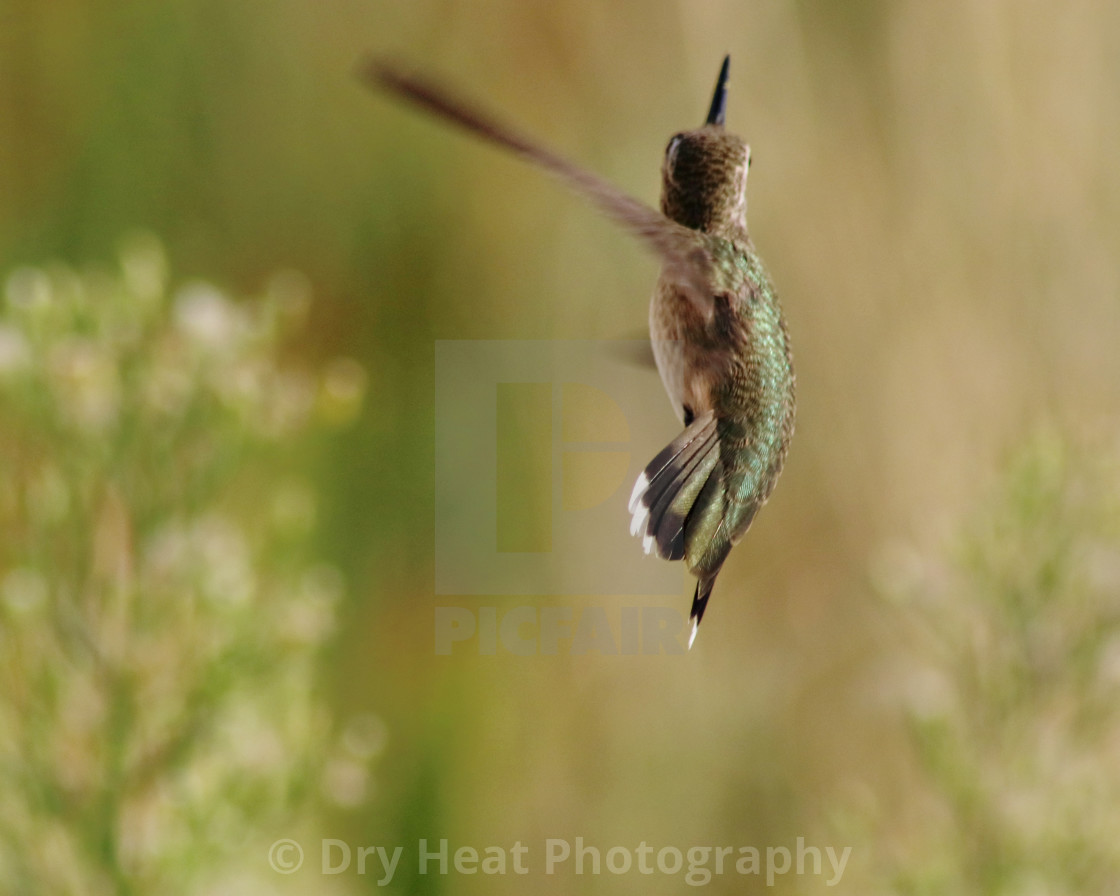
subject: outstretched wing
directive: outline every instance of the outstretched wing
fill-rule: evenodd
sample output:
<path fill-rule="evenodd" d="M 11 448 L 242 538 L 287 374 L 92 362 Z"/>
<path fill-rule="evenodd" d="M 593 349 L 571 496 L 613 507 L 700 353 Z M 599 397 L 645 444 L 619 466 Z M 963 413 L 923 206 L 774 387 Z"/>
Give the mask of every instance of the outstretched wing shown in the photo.
<path fill-rule="evenodd" d="M 713 271 L 712 258 L 698 233 L 680 225 L 593 174 L 582 169 L 470 106 L 443 88 L 406 73 L 375 57 L 361 65 L 360 76 L 370 85 L 385 89 L 453 122 L 486 140 L 510 150 L 554 173 L 597 205 L 600 210 L 639 238 L 662 259 L 664 275 L 676 283 L 707 320 L 712 315 L 711 279 Z"/>

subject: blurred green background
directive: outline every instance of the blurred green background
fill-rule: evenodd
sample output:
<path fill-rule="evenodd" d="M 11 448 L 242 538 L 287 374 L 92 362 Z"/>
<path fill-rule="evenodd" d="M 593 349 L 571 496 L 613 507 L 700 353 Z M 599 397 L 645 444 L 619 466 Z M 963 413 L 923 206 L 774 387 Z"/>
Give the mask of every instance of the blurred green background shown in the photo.
<path fill-rule="evenodd" d="M 838 893 L 1112 893 L 1120 876 L 1120 425 L 1120 7 L 1104 2 L 1044 3 L 574 2 L 8 2 L 0 8 L 0 272 L 5 279 L 3 454 L 5 725 L 2 878 L 11 892 L 361 892 L 378 890 L 376 873 L 317 873 L 319 839 L 406 847 L 391 893 L 680 892 L 683 875 L 543 875 L 544 837 L 613 845 L 852 846 Z M 353 69 L 371 51 L 425 71 L 652 204 L 666 138 L 702 118 L 722 53 L 733 56 L 728 125 L 751 142 L 750 230 L 785 302 L 798 370 L 799 427 L 779 489 L 725 569 L 696 650 L 686 657 L 433 654 L 433 608 L 501 604 L 510 598 L 436 596 L 434 592 L 434 340 L 627 339 L 642 331 L 657 262 L 546 176 L 362 87 Z M 236 616 L 150 610 L 207 587 L 104 572 L 105 555 L 128 568 L 180 516 L 212 521 L 211 504 L 245 530 L 261 588 Z M 188 799 L 147 800 L 157 783 L 217 774 L 239 737 L 194 747 L 211 700 L 239 719 L 249 701 L 287 763 L 242 756 L 264 783 L 235 800 L 225 785 L 190 787 L 191 823 L 169 825 Z M 416 875 L 419 837 L 475 846 L 529 844 L 530 876 Z M 145 672 L 96 642 L 114 638 L 121 656 L 154 632 L 157 653 L 230 639 L 231 649 L 167 674 L 177 710 L 157 725 Z M 64 385 L 88 376 L 88 356 L 120 373 L 120 412 L 107 424 L 66 418 Z M 333 621 L 305 639 L 253 631 L 309 573 Z M 141 411 L 148 368 L 170 370 L 197 350 L 179 429 Z M 310 859 L 291 877 L 268 869 L 268 844 L 284 836 L 301 840 Z M 61 708 L 88 691 L 107 706 L 75 741 Z M 765 879 L 724 873 L 706 886 L 721 893 L 765 890 Z M 822 892 L 829 876 L 787 873 L 773 892 Z M 225 395 L 247 368 L 276 386 Z M 70 495 L 55 516 L 34 517 L 43 492 Z M 164 729 L 180 732 L 183 749 L 144 751 Z M 223 531 L 201 526 L 199 564 Z M 213 320 L 243 335 L 213 347 Z M 96 628 L 120 602 L 120 629 Z M 90 630 L 74 641 L 71 608 Z"/>

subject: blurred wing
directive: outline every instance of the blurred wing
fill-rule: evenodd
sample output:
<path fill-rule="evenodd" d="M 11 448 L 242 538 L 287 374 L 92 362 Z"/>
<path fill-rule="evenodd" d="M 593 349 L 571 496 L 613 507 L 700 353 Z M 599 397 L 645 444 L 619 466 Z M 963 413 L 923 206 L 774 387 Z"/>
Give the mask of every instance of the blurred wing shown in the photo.
<path fill-rule="evenodd" d="M 702 244 L 697 233 L 680 225 L 598 177 L 576 166 L 455 98 L 442 88 L 403 73 L 381 60 L 371 59 L 361 67 L 360 76 L 370 85 L 386 89 L 484 138 L 548 169 L 591 200 L 606 214 L 639 238 L 662 259 L 664 275 L 677 284 L 705 318 L 710 319 L 712 314 L 711 279 L 714 267 L 710 253 Z"/>

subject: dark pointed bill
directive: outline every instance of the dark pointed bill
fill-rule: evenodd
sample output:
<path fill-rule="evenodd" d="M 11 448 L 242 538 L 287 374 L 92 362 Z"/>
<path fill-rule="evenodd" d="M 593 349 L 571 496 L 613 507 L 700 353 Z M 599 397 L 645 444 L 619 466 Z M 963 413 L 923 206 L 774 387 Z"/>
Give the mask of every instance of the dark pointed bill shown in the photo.
<path fill-rule="evenodd" d="M 727 95 L 726 91 L 729 72 L 729 53 L 724 59 L 720 70 L 710 109 L 705 124 L 711 125 L 725 126 L 725 121 Z"/>

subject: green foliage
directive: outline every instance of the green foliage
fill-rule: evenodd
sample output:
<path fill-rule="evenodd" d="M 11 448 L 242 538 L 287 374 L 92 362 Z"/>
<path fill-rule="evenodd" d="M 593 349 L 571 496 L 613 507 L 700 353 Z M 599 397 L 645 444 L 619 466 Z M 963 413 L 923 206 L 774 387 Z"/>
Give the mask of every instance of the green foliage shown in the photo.
<path fill-rule="evenodd" d="M 286 460 L 329 422 L 346 418 L 361 400 L 361 372 L 353 362 L 332 363 L 322 375 L 290 368 L 277 360 L 282 340 L 300 325 L 309 299 L 306 281 L 292 273 L 275 276 L 262 296 L 237 303 L 207 283 L 186 284 L 168 295 L 165 260 L 158 240 L 143 235 L 126 242 L 119 271 L 77 273 L 65 267 L 23 268 L 9 273 L 0 325 L 0 676 L 0 774 L 5 802 L 0 824 L 0 891 L 53 893 L 207 892 L 240 888 L 255 873 L 276 882 L 266 862 L 268 844 L 320 810 L 325 799 L 348 806 L 364 802 L 369 762 L 384 737 L 376 719 L 357 719 L 339 737 L 315 685 L 316 662 L 331 636 L 344 583 L 338 571 L 312 558 L 307 541 L 315 526 L 316 496 L 311 484 L 286 472 Z"/>
<path fill-rule="evenodd" d="M 938 811 L 918 839 L 920 857 L 910 856 L 894 876 L 898 893 L 1004 893 L 1049 892 L 1112 893 L 1120 873 L 1120 828 L 1114 808 L 1120 803 L 1115 747 L 1120 740 L 1120 468 L 1115 450 L 1074 448 L 1067 439 L 1048 432 L 1033 439 L 1014 456 L 997 492 L 966 529 L 952 561 L 939 568 L 928 567 L 901 590 L 915 626 L 911 672 L 921 670 L 922 685 L 911 694 L 910 719 L 924 776 Z"/>

